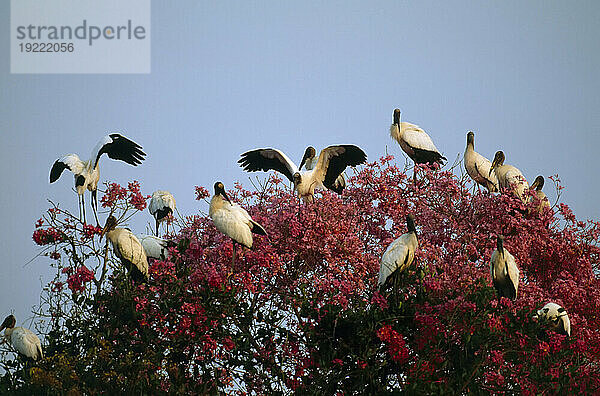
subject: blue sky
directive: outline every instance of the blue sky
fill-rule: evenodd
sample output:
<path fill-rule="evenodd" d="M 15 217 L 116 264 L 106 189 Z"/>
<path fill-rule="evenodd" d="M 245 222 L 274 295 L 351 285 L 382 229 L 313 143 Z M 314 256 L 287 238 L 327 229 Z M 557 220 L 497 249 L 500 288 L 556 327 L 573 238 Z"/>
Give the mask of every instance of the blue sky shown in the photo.
<path fill-rule="evenodd" d="M 547 1 L 461 2 L 396 1 L 390 2 L 210 2 L 152 2 L 152 73 L 145 75 L 10 75 L 9 56 L 0 57 L 0 176 L 5 186 L 0 190 L 2 269 L 0 293 L 0 317 L 14 311 L 18 319 L 30 318 L 31 305 L 38 303 L 41 286 L 52 278 L 46 258 L 24 266 L 38 251 L 31 238 L 34 224 L 48 206 L 47 198 L 77 212 L 72 176 L 66 173 L 56 184 L 48 184 L 49 171 L 55 159 L 72 151 L 86 158 L 101 136 L 117 130 L 141 144 L 149 157 L 137 168 L 103 157 L 101 162 L 101 181 L 140 180 L 145 193 L 164 188 L 173 192 L 182 215 L 207 211 L 206 203 L 194 201 L 194 184 L 211 188 L 216 179 L 227 185 L 249 179 L 236 164 L 239 154 L 251 148 L 270 146 L 281 148 L 298 162 L 307 144 L 320 148 L 336 143 L 358 144 L 374 161 L 387 151 L 402 159 L 401 149 L 388 137 L 393 108 L 402 108 L 403 120 L 421 125 L 451 162 L 464 151 L 467 130 L 476 131 L 475 150 L 491 159 L 497 149 L 505 150 L 507 162 L 518 167 L 530 182 L 539 174 L 546 176 L 558 173 L 566 187 L 561 199 L 572 207 L 578 217 L 598 219 L 595 148 L 600 141 L 600 54 L 598 50 L 600 3 Z M 3 26 L 0 53 L 9 54 L 9 1 L 0 2 L 0 19 Z M 136 232 L 152 220 L 146 211 L 131 223 Z M 545 189 L 553 203 L 555 195 L 548 182 Z"/>

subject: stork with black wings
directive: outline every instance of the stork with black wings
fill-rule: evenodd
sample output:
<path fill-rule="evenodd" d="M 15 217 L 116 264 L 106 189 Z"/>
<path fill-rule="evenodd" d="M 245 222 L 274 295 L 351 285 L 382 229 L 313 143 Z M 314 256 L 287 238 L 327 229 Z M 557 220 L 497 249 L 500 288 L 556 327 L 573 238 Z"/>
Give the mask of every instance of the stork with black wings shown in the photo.
<path fill-rule="evenodd" d="M 84 193 L 86 189 L 91 192 L 92 200 L 92 207 L 97 225 L 99 225 L 97 214 L 97 187 L 99 180 L 99 159 L 103 154 L 107 154 L 109 158 L 116 160 L 120 160 L 134 166 L 140 165 L 146 155 L 142 150 L 141 146 L 129 139 L 117 133 L 113 133 L 103 137 L 95 147 L 89 160 L 81 160 L 77 154 L 69 154 L 55 161 L 50 173 L 50 183 L 56 182 L 65 169 L 69 169 L 74 175 L 75 181 L 75 186 L 79 199 L 79 205 L 80 217 L 85 222 L 85 212 Z"/>
<path fill-rule="evenodd" d="M 294 188 L 302 200 L 312 202 L 316 189 L 327 189 L 341 193 L 343 189 L 336 186 L 336 180 L 348 166 L 355 166 L 366 163 L 367 157 L 363 150 L 354 145 L 333 145 L 322 150 L 313 168 L 302 172 L 282 151 L 272 148 L 256 149 L 242 154 L 238 162 L 243 169 L 249 172 L 274 170 L 283 174 L 294 184 Z M 306 152 L 305 158 L 301 163 L 301 167 L 306 162 Z"/>

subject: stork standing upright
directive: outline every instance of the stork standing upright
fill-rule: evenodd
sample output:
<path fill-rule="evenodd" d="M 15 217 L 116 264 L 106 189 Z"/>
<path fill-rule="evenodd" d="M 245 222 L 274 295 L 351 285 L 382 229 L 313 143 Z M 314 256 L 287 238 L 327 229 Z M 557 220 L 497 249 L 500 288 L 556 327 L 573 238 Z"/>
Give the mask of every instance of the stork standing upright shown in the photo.
<path fill-rule="evenodd" d="M 401 272 L 408 268 L 414 259 L 415 252 L 418 247 L 418 242 L 414 220 L 414 216 L 410 214 L 406 216 L 406 221 L 408 232 L 404 234 L 391 243 L 386 250 L 381 259 L 378 283 L 378 287 L 383 290 L 393 274 Z"/>
<path fill-rule="evenodd" d="M 463 156 L 465 169 L 470 177 L 479 185 L 484 187 L 491 192 L 496 192 L 499 190 L 498 185 L 498 180 L 495 173 L 491 172 L 490 171 L 492 164 L 488 159 L 474 151 L 474 133 L 470 130 L 467 135 L 467 145 Z"/>
<path fill-rule="evenodd" d="M 39 358 L 43 358 L 43 353 L 40 340 L 38 336 L 28 329 L 21 327 L 15 327 L 16 321 L 15 317 L 12 315 L 8 315 L 0 326 L 0 332 L 4 329 L 6 329 L 4 334 L 5 342 L 8 342 L 16 350 L 21 354 L 36 361 Z"/>
<path fill-rule="evenodd" d="M 534 190 L 534 195 L 539 203 L 537 207 L 537 212 L 541 214 L 546 209 L 550 209 L 550 205 L 548 199 L 546 195 L 542 190 L 544 183 L 544 177 L 540 175 L 536 177 L 530 188 Z M 530 197 L 530 202 L 534 202 L 534 197 Z"/>
<path fill-rule="evenodd" d="M 304 165 L 306 170 L 311 170 L 315 168 L 318 161 L 318 157 L 316 157 L 316 151 L 314 147 L 310 146 L 305 150 L 304 155 L 299 167 L 300 171 Z M 342 172 L 336 179 L 330 189 L 341 195 L 346 185 L 345 175 Z"/>
<path fill-rule="evenodd" d="M 521 171 L 512 165 L 504 164 L 505 156 L 503 151 L 497 151 L 488 174 L 491 175 L 493 170 L 496 174 L 500 188 L 508 189 L 514 193 L 524 203 L 526 203 L 525 190 L 529 188 L 529 186 Z"/>
<path fill-rule="evenodd" d="M 105 235 L 112 245 L 115 255 L 119 258 L 130 274 L 133 280 L 137 282 L 144 282 L 148 280 L 148 263 L 146 254 L 142 245 L 135 235 L 130 230 L 123 228 L 117 228 L 117 220 L 113 215 L 109 216 L 101 233 L 100 240 Z"/>
<path fill-rule="evenodd" d="M 209 215 L 218 230 L 232 239 L 233 243 L 232 267 L 235 261 L 236 247 L 236 243 L 252 249 L 253 241 L 252 233 L 266 236 L 267 234 L 264 228 L 252 219 L 248 212 L 237 204 L 231 202 L 225 191 L 223 183 L 217 181 L 214 186 L 215 193 L 211 200 L 209 210 Z"/>
<path fill-rule="evenodd" d="M 175 200 L 173 196 L 170 192 L 162 190 L 158 190 L 153 193 L 148 207 L 149 211 L 155 219 L 156 223 L 156 228 L 155 235 L 158 236 L 159 224 L 164 221 L 167 220 L 169 215 L 173 213 L 176 208 L 176 204 Z M 167 222 L 167 235 L 168 233 L 168 220 Z"/>
<path fill-rule="evenodd" d="M 499 297 L 503 296 L 515 301 L 517 296 L 519 281 L 519 271 L 514 258 L 503 246 L 504 238 L 503 236 L 497 236 L 497 248 L 493 253 L 491 257 L 490 267 L 492 280 Z"/>
<path fill-rule="evenodd" d="M 412 159 L 415 164 L 431 163 L 439 163 L 441 166 L 446 159 L 439 151 L 428 134 L 417 125 L 400 121 L 401 113 L 400 109 L 395 109 L 393 113 L 393 122 L 390 128 L 390 134 L 392 138 L 398 142 L 404 152 Z M 414 168 L 413 177 L 413 182 L 416 183 L 416 168 Z"/>
<path fill-rule="evenodd" d="M 363 150 L 354 145 L 333 145 L 322 150 L 313 169 L 301 172 L 297 166 L 281 151 L 273 148 L 255 149 L 242 154 L 238 162 L 243 169 L 249 172 L 274 170 L 280 172 L 292 182 L 299 197 L 306 202 L 313 202 L 315 189 L 329 189 L 335 191 L 340 189 L 335 186 L 336 180 L 348 166 L 355 166 L 366 163 L 367 157 Z"/>
<path fill-rule="evenodd" d="M 97 214 L 97 187 L 99 180 L 99 158 L 105 153 L 112 159 L 123 161 L 134 166 L 141 164 L 146 154 L 142 151 L 142 147 L 125 137 L 117 133 L 113 133 L 102 137 L 93 150 L 90 159 L 86 161 L 80 159 L 77 154 L 69 154 L 55 161 L 50 172 L 50 183 L 56 182 L 64 170 L 68 168 L 74 175 L 75 181 L 75 188 L 78 194 L 80 218 L 85 222 L 85 210 L 84 193 L 86 189 L 91 191 L 92 203 L 92 207 L 97 225 L 99 226 Z"/>
<path fill-rule="evenodd" d="M 546 304 L 543 308 L 537 311 L 536 317 L 540 318 L 544 318 L 550 321 L 552 325 L 558 332 L 568 336 L 572 335 L 571 334 L 571 329 L 570 320 L 567 313 L 565 309 L 559 305 L 551 302 Z"/>

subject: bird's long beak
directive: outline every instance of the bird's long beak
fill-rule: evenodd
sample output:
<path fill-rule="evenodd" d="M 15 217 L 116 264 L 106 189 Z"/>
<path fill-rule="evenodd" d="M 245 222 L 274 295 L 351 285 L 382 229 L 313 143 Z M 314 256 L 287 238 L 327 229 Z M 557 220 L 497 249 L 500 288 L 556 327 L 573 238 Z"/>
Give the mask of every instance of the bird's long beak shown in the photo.
<path fill-rule="evenodd" d="M 305 164 L 307 159 L 308 159 L 308 152 L 305 152 L 305 153 L 301 161 L 300 165 L 298 169 L 301 170 L 304 165 Z"/>
<path fill-rule="evenodd" d="M 488 176 L 490 176 L 492 172 L 496 167 L 497 166 L 497 162 L 494 158 L 494 162 L 493 160 L 492 165 L 490 168 L 490 170 Z"/>
<path fill-rule="evenodd" d="M 100 236 L 100 241 L 101 241 L 105 234 L 107 230 L 107 226 L 105 224 L 105 226 L 102 230 Z"/>
<path fill-rule="evenodd" d="M 231 203 L 231 202 L 228 196 L 225 191 L 222 191 L 221 194 L 225 199 L 226 200 L 230 203 Z"/>
<path fill-rule="evenodd" d="M 393 124 L 398 125 L 399 125 L 400 121 L 400 112 L 394 112 L 393 119 Z"/>

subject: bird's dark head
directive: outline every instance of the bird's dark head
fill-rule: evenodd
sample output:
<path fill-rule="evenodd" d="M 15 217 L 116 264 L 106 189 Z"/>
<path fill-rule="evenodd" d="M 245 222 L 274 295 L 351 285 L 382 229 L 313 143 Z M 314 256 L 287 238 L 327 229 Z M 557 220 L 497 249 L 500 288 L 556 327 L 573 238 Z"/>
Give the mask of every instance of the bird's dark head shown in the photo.
<path fill-rule="evenodd" d="M 400 119 L 401 113 L 400 109 L 398 109 L 396 108 L 393 113 L 393 124 L 398 125 L 400 124 Z"/>
<path fill-rule="evenodd" d="M 503 247 L 504 239 L 505 239 L 503 235 L 499 235 L 498 237 L 497 235 L 497 250 L 503 255 L 504 252 Z"/>
<path fill-rule="evenodd" d="M 312 160 L 316 155 L 316 151 L 314 147 L 310 146 L 306 148 L 304 155 L 300 164 L 299 169 L 302 169 L 307 160 Z"/>
<path fill-rule="evenodd" d="M 470 131 L 469 131 L 467 135 L 467 144 L 470 145 L 474 145 L 474 132 Z"/>
<path fill-rule="evenodd" d="M 103 229 L 101 233 L 100 240 L 101 240 L 106 233 L 111 231 L 115 229 L 117 225 L 117 220 L 114 216 L 110 215 L 107 220 Z"/>
<path fill-rule="evenodd" d="M 224 186 L 222 182 L 218 181 L 219 182 L 216 182 L 214 186 L 215 196 L 217 195 L 221 195 L 224 199 L 231 203 L 231 202 L 225 191 L 225 190 Z"/>
<path fill-rule="evenodd" d="M 413 214 L 408 214 L 406 217 L 407 228 L 409 232 L 416 232 L 415 222 L 415 218 Z"/>
<path fill-rule="evenodd" d="M 505 156 L 503 152 L 504 151 L 497 151 L 494 157 L 491 168 L 490 169 L 489 174 L 491 174 L 492 170 L 504 164 Z"/>
<path fill-rule="evenodd" d="M 1 331 L 6 328 L 9 329 L 14 327 L 16 323 L 16 319 L 15 319 L 14 315 L 10 314 L 12 315 L 7 316 L 0 326 L 0 331 Z"/>
<path fill-rule="evenodd" d="M 536 177 L 536 178 L 531 186 L 531 188 L 532 188 L 538 191 L 541 191 L 544 185 L 545 181 L 543 176 L 540 175 Z"/>
<path fill-rule="evenodd" d="M 297 173 L 294 173 L 293 178 L 294 185 L 296 186 L 301 183 L 302 178 L 300 173 L 299 172 L 295 172 Z"/>

